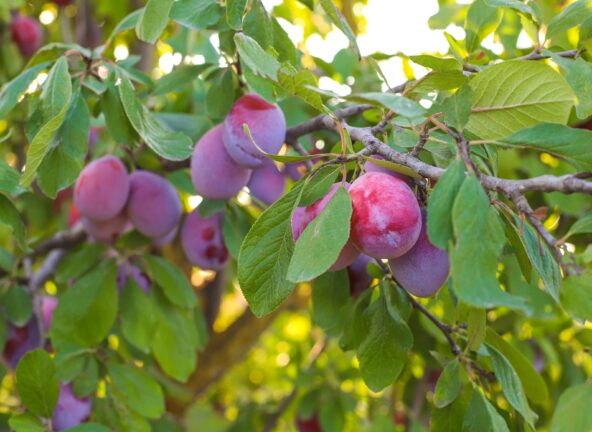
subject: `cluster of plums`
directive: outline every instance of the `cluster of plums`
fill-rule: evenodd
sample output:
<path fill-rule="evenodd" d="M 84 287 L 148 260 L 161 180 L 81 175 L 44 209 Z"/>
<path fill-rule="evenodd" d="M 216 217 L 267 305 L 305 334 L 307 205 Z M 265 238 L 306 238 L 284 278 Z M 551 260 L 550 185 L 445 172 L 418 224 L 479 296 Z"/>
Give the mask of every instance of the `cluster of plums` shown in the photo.
<path fill-rule="evenodd" d="M 420 207 L 406 177 L 381 167 L 369 161 L 365 166 L 366 173 L 355 180 L 352 184 L 340 183 L 333 185 L 326 196 L 309 206 L 296 208 L 292 217 L 293 236 L 296 241 L 304 230 L 322 211 L 341 184 L 350 194 L 353 211 L 351 221 L 350 237 L 330 271 L 335 271 L 348 267 L 352 295 L 357 295 L 369 285 L 370 277 L 366 271 L 366 265 L 373 259 L 388 259 L 395 279 L 409 292 L 417 296 L 426 297 L 435 294 L 447 279 L 449 271 L 449 258 L 447 252 L 434 246 L 430 241 L 427 234 L 427 215 L 425 209 Z"/>
<path fill-rule="evenodd" d="M 52 417 L 52 430 L 58 432 L 74 427 L 87 420 L 90 416 L 92 408 L 92 401 L 88 398 L 77 397 L 74 393 L 71 384 L 62 384 L 60 387 L 59 399 Z M 36 318 L 32 318 L 24 327 L 17 327 L 11 324 L 8 328 L 6 344 L 2 355 L 5 362 L 14 369 L 22 357 L 29 351 L 39 347 L 41 343 L 38 323 Z M 57 297 L 45 296 L 41 298 L 41 304 L 44 328 L 48 329 L 50 328 L 54 311 L 57 305 Z"/>

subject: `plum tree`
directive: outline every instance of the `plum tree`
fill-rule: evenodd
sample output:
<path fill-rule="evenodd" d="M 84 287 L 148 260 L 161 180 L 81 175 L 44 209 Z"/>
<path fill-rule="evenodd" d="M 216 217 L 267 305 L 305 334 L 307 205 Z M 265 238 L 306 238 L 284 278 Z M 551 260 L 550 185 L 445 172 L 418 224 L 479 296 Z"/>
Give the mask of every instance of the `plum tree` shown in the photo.
<path fill-rule="evenodd" d="M 313 415 L 307 418 L 301 417 L 302 416 L 297 417 L 296 422 L 296 427 L 299 432 L 323 432 L 319 419 L 318 414 L 314 413 Z"/>
<path fill-rule="evenodd" d="M 94 221 L 105 221 L 115 217 L 122 211 L 127 201 L 130 190 L 130 179 L 123 163 L 116 157 L 109 155 L 93 161 L 84 168 L 77 179 L 74 190 L 74 201 L 81 215 Z"/>
<path fill-rule="evenodd" d="M 416 243 L 407 253 L 397 258 L 390 260 L 390 264 L 393 275 L 403 288 L 415 295 L 421 297 L 428 297 L 434 295 L 446 281 L 448 277 L 450 266 L 449 257 L 447 252 L 433 245 L 429 239 L 427 232 L 427 214 L 426 210 L 421 208 L 422 225 L 419 237 Z"/>
<path fill-rule="evenodd" d="M 9 324 L 3 352 L 3 360 L 14 369 L 22 357 L 29 351 L 38 347 L 40 343 L 39 325 L 36 318 L 31 318 L 28 323 L 21 327 L 18 327 L 12 324 Z"/>
<path fill-rule="evenodd" d="M 368 274 L 367 265 L 374 260 L 367 255 L 361 253 L 347 268 L 350 290 L 350 295 L 353 297 L 357 297 L 371 285 L 373 278 Z"/>
<path fill-rule="evenodd" d="M 409 177 L 391 170 L 387 168 L 381 166 L 375 163 L 370 160 L 367 160 L 364 165 L 364 171 L 368 173 L 371 172 L 377 172 L 387 174 L 404 181 L 409 184 L 412 179 Z M 379 155 L 375 155 L 370 159 L 384 160 L 384 157 Z"/>
<path fill-rule="evenodd" d="M 395 258 L 404 254 L 412 248 L 419 236 L 421 228 L 421 218 L 420 209 L 414 194 L 405 182 L 392 176 L 382 173 L 371 172 L 364 175 L 355 180 L 350 188 L 353 210 L 351 222 L 351 238 L 357 247 L 364 253 L 374 258 Z"/>
<path fill-rule="evenodd" d="M 41 45 L 43 36 L 40 25 L 34 18 L 27 16 L 17 15 L 13 17 L 11 25 L 11 34 L 12 40 L 17 46 L 23 56 L 30 56 L 36 52 Z"/>
<path fill-rule="evenodd" d="M 227 152 L 222 140 L 222 125 L 218 125 L 206 133 L 195 146 L 191 160 L 191 178 L 197 192 L 206 198 L 223 200 L 233 197 L 247 184 L 251 176 L 251 170 L 239 165 Z"/>
<path fill-rule="evenodd" d="M 268 102 L 254 93 L 250 93 L 243 96 L 236 101 L 226 118 L 223 125 L 223 139 L 225 147 L 232 158 L 242 166 L 250 168 L 261 168 L 266 157 L 257 149 L 243 129 L 243 124 L 247 124 L 254 140 L 260 148 L 268 153 L 277 154 L 284 142 L 286 130 L 286 121 L 283 113 L 279 106 Z"/>
<path fill-rule="evenodd" d="M 119 266 L 117 274 L 117 286 L 119 290 L 123 289 L 129 278 L 132 278 L 135 283 L 147 294 L 150 292 L 151 286 L 151 281 L 148 275 L 142 271 L 139 267 L 130 262 L 124 262 Z"/>
<path fill-rule="evenodd" d="M 57 297 L 51 296 L 43 296 L 41 299 L 41 305 L 44 327 L 47 332 L 50 329 L 54 311 L 57 307 L 58 301 Z"/>
<path fill-rule="evenodd" d="M 294 237 L 296 241 L 302 233 L 311 222 L 321 213 L 337 190 L 342 185 L 349 190 L 351 186 L 347 183 L 337 183 L 332 185 L 328 192 L 324 197 L 312 204 L 304 208 L 304 210 L 296 220 L 292 219 Z M 350 239 L 342 249 L 335 263 L 330 267 L 329 271 L 337 271 L 346 267 L 352 263 L 360 253 L 359 251 Z"/>
<path fill-rule="evenodd" d="M 80 219 L 85 230 L 91 238 L 101 242 L 110 243 L 114 242 L 124 231 L 127 227 L 129 221 L 125 212 L 122 212 L 117 215 L 105 221 L 95 221 L 91 219 L 83 217 Z"/>
<path fill-rule="evenodd" d="M 151 172 L 141 170 L 137 170 L 130 175 L 130 190 L 128 202 L 126 207 L 128 216 L 137 230 L 148 237 L 157 238 L 167 235 L 178 224 L 182 211 L 180 199 L 174 187 L 165 179 Z"/>
<path fill-rule="evenodd" d="M 254 170 L 248 185 L 251 195 L 268 205 L 271 204 L 281 197 L 284 191 L 286 183 L 285 175 L 279 170 L 273 161 L 267 159 L 262 167 Z"/>
<path fill-rule="evenodd" d="M 63 431 L 78 425 L 86 421 L 90 416 L 92 405 L 90 398 L 78 398 L 73 392 L 71 385 L 63 384 L 60 387 L 59 398 L 52 417 L 52 422 L 53 430 L 57 432 Z"/>
<path fill-rule="evenodd" d="M 198 209 L 196 209 L 188 215 L 183 225 L 181 232 L 181 238 L 182 246 L 189 261 L 193 264 L 203 269 L 214 270 L 219 270 L 224 267 L 229 257 L 228 251 L 225 245 L 222 230 L 223 213 L 220 212 L 205 218 L 200 215 Z"/>

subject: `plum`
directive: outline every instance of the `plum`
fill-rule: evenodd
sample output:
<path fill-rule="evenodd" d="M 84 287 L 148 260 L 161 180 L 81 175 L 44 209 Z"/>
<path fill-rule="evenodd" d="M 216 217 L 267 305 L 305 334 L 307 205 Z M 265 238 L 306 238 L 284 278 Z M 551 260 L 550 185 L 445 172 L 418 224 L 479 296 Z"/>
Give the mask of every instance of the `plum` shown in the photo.
<path fill-rule="evenodd" d="M 126 203 L 130 190 L 130 178 L 123 163 L 115 156 L 108 155 L 92 162 L 83 169 L 76 182 L 74 192 L 74 201 L 81 215 L 94 221 L 106 221 L 120 214 Z"/>
<path fill-rule="evenodd" d="M 292 228 L 293 238 L 296 242 L 299 236 L 301 231 L 302 219 L 304 215 L 305 209 L 304 207 L 296 207 L 292 215 L 291 224 Z"/>
<path fill-rule="evenodd" d="M 151 281 L 147 274 L 143 272 L 140 268 L 135 265 L 131 263 L 125 262 L 118 267 L 117 278 L 117 286 L 119 290 L 123 289 L 128 280 L 130 276 L 138 286 L 140 288 L 147 294 L 150 292 L 151 286 Z"/>
<path fill-rule="evenodd" d="M 163 236 L 158 238 L 154 239 L 154 245 L 158 247 L 161 247 L 174 241 L 178 232 L 178 226 L 175 226 L 170 232 Z"/>
<path fill-rule="evenodd" d="M 389 169 L 376 164 L 369 160 L 367 160 L 364 166 L 364 171 L 368 173 L 371 172 L 377 172 L 387 174 L 404 181 L 408 184 L 412 182 L 411 178 L 405 175 L 396 172 Z M 374 155 L 371 159 L 384 160 L 384 157 L 378 155 Z"/>
<path fill-rule="evenodd" d="M 251 170 L 239 165 L 231 158 L 226 150 L 222 141 L 222 125 L 218 125 L 206 133 L 195 146 L 191 160 L 191 175 L 192 181 L 197 192 L 206 198 L 223 200 L 228 199 L 236 195 L 248 182 L 251 176 Z"/>
<path fill-rule="evenodd" d="M 364 253 L 374 258 L 397 258 L 410 250 L 418 239 L 421 229 L 421 215 L 418 203 L 413 193 L 407 184 L 403 181 L 387 174 L 371 172 L 364 175 L 355 180 L 350 189 L 353 211 L 351 222 L 351 238 L 355 245 Z"/>
<path fill-rule="evenodd" d="M 81 219 L 82 225 L 89 236 L 98 241 L 109 243 L 113 243 L 128 226 L 128 219 L 124 211 L 123 212 L 108 220 L 102 221 L 96 221 L 83 217 Z"/>
<path fill-rule="evenodd" d="M 51 296 L 43 296 L 41 299 L 41 308 L 42 312 L 45 331 L 47 331 L 50 329 L 54 311 L 56 309 L 58 302 L 58 298 Z"/>
<path fill-rule="evenodd" d="M 27 352 L 40 347 L 40 341 L 39 327 L 36 319 L 32 318 L 27 324 L 21 327 L 14 326 L 13 324 L 8 324 L 7 338 L 3 353 L 4 360 L 13 368 L 15 368 L 19 361 Z"/>
<path fill-rule="evenodd" d="M 401 256 L 390 261 L 391 270 L 395 278 L 405 290 L 419 297 L 428 297 L 434 295 L 447 280 L 450 266 L 449 257 L 446 251 L 435 246 L 430 242 L 427 232 L 427 215 L 425 209 L 421 208 L 422 225 L 419 237 L 416 243 L 408 252 Z"/>
<path fill-rule="evenodd" d="M 227 249 L 224 242 L 222 230 L 223 213 L 219 212 L 207 218 L 203 218 L 199 213 L 198 209 L 196 209 L 187 216 L 181 231 L 181 238 L 182 246 L 189 261 L 194 265 L 207 270 L 219 270 L 223 268 L 229 257 Z"/>
<path fill-rule="evenodd" d="M 296 422 L 296 427 L 299 432 L 323 432 L 319 419 L 318 414 L 314 413 L 310 418 L 297 417 Z"/>
<path fill-rule="evenodd" d="M 367 265 L 375 260 L 364 254 L 360 254 L 347 268 L 350 288 L 350 295 L 354 298 L 358 296 L 368 288 L 370 287 L 373 279 L 367 272 Z"/>
<path fill-rule="evenodd" d="M 293 231 L 295 240 L 297 240 L 302 233 L 311 222 L 321 213 L 337 190 L 342 184 L 337 182 L 336 184 L 332 185 L 328 193 L 321 199 L 310 205 L 305 208 L 300 217 L 295 221 L 293 216 Z M 342 249 L 335 263 L 330 267 L 329 271 L 337 271 L 346 267 L 354 261 L 360 252 L 349 239 Z M 346 183 L 342 185 L 344 186 L 346 190 L 350 188 L 350 184 Z"/>
<path fill-rule="evenodd" d="M 72 0 L 53 0 L 54 2 L 55 3 L 60 6 L 66 6 L 72 3 Z"/>
<path fill-rule="evenodd" d="M 255 146 L 244 131 L 243 124 L 247 124 L 254 140 L 260 148 L 268 153 L 277 154 L 283 145 L 286 132 L 286 121 L 283 113 L 279 106 L 268 102 L 256 94 L 251 93 L 243 96 L 236 101 L 223 124 L 223 139 L 225 148 L 233 159 L 242 166 L 249 168 L 259 168 L 263 166 L 265 157 Z"/>
<path fill-rule="evenodd" d="M 92 408 L 92 401 L 88 398 L 78 398 L 73 392 L 71 385 L 62 384 L 60 387 L 59 399 L 52 417 L 52 421 L 53 431 L 60 432 L 78 425 L 89 419 Z"/>
<path fill-rule="evenodd" d="M 27 57 L 32 55 L 40 48 L 42 41 L 42 30 L 40 24 L 33 18 L 26 16 L 16 15 L 13 19 L 11 25 L 11 37 L 13 41 L 17 46 L 22 55 Z"/>
<path fill-rule="evenodd" d="M 80 213 L 75 203 L 73 202 L 72 201 L 68 214 L 68 228 L 72 228 L 76 225 L 77 225 L 80 220 Z"/>
<path fill-rule="evenodd" d="M 130 192 L 127 207 L 127 214 L 133 224 L 140 233 L 152 238 L 157 238 L 165 236 L 178 224 L 182 211 L 180 199 L 175 189 L 166 179 L 148 171 L 138 170 L 130 175 Z"/>
<path fill-rule="evenodd" d="M 282 196 L 286 183 L 286 179 L 285 177 L 271 160 L 267 159 L 262 168 L 254 170 L 248 185 L 251 195 L 268 205 L 270 205 Z"/>

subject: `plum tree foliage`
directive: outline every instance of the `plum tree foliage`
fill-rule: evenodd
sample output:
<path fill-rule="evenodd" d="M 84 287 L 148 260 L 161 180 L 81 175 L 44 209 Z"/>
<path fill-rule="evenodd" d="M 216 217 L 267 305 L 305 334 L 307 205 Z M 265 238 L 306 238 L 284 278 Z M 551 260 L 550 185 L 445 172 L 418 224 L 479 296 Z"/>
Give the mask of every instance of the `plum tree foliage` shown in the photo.
<path fill-rule="evenodd" d="M 270 2 L 238 0 L 5 0 L 0 9 L 0 429 L 18 431 L 437 431 L 592 431 L 592 329 L 592 91 L 592 3 L 587 0 L 507 0 L 441 1 L 428 23 L 449 44 L 446 54 L 390 51 L 363 55 L 356 42 L 367 26 L 362 6 L 369 1 L 289 0 Z M 328 62 L 315 56 L 306 41 L 340 31 L 350 43 Z M 404 82 L 395 82 L 382 66 L 393 58 L 400 61 Z"/>

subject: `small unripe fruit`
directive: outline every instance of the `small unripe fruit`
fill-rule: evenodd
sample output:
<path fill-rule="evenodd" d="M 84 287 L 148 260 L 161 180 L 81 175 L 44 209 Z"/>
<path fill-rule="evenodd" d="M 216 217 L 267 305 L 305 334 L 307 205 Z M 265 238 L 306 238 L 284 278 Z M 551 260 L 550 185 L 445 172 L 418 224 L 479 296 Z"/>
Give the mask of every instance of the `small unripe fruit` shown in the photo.
<path fill-rule="evenodd" d="M 83 169 L 76 182 L 74 192 L 74 201 L 81 215 L 94 221 L 106 221 L 120 214 L 127 201 L 130 189 L 130 179 L 123 163 L 117 158 L 113 156 L 106 156 L 92 162 Z"/>
<path fill-rule="evenodd" d="M 13 41 L 18 47 L 22 55 L 27 57 L 32 55 L 40 48 L 42 41 L 42 31 L 38 22 L 31 17 L 18 15 L 13 18 L 11 25 L 11 36 Z"/>
<path fill-rule="evenodd" d="M 248 182 L 251 176 L 251 170 L 237 164 L 229 155 L 224 146 L 222 139 L 222 125 L 218 125 L 206 133 L 195 146 L 191 160 L 191 175 L 192 181 L 197 192 L 201 195 L 207 198 L 221 200 L 229 199 L 237 194 Z"/>
<path fill-rule="evenodd" d="M 422 228 L 418 239 L 413 248 L 403 255 L 390 261 L 390 264 L 393 275 L 403 288 L 415 295 L 421 297 L 428 297 L 434 295 L 446 281 L 448 277 L 450 265 L 448 255 L 446 251 L 436 247 L 430 241 L 427 232 L 427 215 L 425 209 L 422 209 Z"/>
<path fill-rule="evenodd" d="M 242 166 L 250 168 L 260 168 L 263 164 L 265 157 L 253 144 L 243 129 L 243 124 L 247 124 L 254 140 L 261 149 L 268 153 L 277 154 L 284 143 L 286 131 L 286 121 L 284 115 L 279 106 L 272 104 L 255 94 L 247 94 L 236 101 L 224 122 L 223 137 L 225 148 L 233 159 Z"/>
<path fill-rule="evenodd" d="M 87 398 L 78 398 L 74 394 L 70 385 L 61 385 L 58 402 L 54 411 L 52 419 L 52 426 L 54 431 L 59 432 L 72 428 L 86 421 L 90 416 L 92 408 L 91 400 Z"/>
<path fill-rule="evenodd" d="M 224 241 L 222 229 L 223 214 L 220 212 L 204 219 L 200 214 L 197 208 L 185 218 L 186 219 L 181 231 L 181 239 L 182 245 L 187 257 L 191 263 L 203 269 L 214 270 L 219 270 L 224 267 L 229 257 Z"/>
<path fill-rule="evenodd" d="M 342 185 L 341 183 L 337 183 L 332 185 L 327 194 L 321 199 L 306 207 L 298 220 L 295 220 L 293 215 L 293 223 L 296 222 L 297 224 L 293 226 L 293 232 L 296 241 L 307 227 L 325 208 L 337 190 Z M 360 252 L 349 239 L 342 249 L 341 252 L 336 261 L 329 269 L 329 271 L 338 271 L 350 265 L 356 258 Z M 346 190 L 350 188 L 349 183 L 343 184 Z"/>
<path fill-rule="evenodd" d="M 130 191 L 127 206 L 127 214 L 133 224 L 140 233 L 152 238 L 157 238 L 165 236 L 178 224 L 182 211 L 180 199 L 174 187 L 164 178 L 147 171 L 137 170 L 130 175 Z"/>
<path fill-rule="evenodd" d="M 383 173 L 369 173 L 358 178 L 352 185 L 350 189 L 353 211 L 351 222 L 351 238 L 357 247 L 364 253 L 374 258 L 397 258 L 410 250 L 418 239 L 421 228 L 421 219 L 419 206 L 413 193 L 407 184 L 403 181 Z"/>
<path fill-rule="evenodd" d="M 267 160 L 261 168 L 254 170 L 248 185 L 251 195 L 268 205 L 270 205 L 282 196 L 285 188 L 286 181 L 285 177 L 271 160 Z"/>

